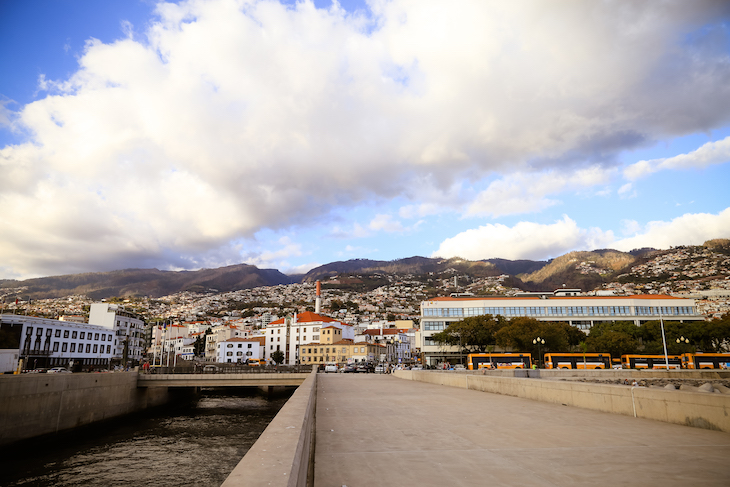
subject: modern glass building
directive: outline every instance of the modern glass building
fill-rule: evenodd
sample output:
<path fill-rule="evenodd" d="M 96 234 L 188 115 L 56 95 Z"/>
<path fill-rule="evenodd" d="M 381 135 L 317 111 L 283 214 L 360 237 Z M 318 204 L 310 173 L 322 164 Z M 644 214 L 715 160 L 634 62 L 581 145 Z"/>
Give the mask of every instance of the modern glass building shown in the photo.
<path fill-rule="evenodd" d="M 694 299 L 680 298 L 664 295 L 604 296 L 581 296 L 576 292 L 566 292 L 559 290 L 554 293 L 537 293 L 514 297 L 439 297 L 421 303 L 421 351 L 425 364 L 434 365 L 442 361 L 457 362 L 461 355 L 457 347 L 442 346 L 434 342 L 431 337 L 446 328 L 451 322 L 460 321 L 467 317 L 491 314 L 504 316 L 505 318 L 528 317 L 542 321 L 565 322 L 588 333 L 595 323 L 603 321 L 632 321 L 638 326 L 650 320 L 697 321 L 705 318 L 696 311 Z"/>

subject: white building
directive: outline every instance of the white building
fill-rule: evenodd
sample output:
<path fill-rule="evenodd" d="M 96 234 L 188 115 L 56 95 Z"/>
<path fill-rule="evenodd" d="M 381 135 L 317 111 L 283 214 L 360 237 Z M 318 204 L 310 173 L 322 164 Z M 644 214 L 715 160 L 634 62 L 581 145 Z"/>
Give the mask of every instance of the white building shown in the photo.
<path fill-rule="evenodd" d="M 234 325 L 223 324 L 214 327 L 211 329 L 211 333 L 206 336 L 205 353 L 205 361 L 216 361 L 218 351 L 217 344 L 228 339 L 236 337 L 245 338 L 249 336 L 249 331 L 238 328 Z"/>
<path fill-rule="evenodd" d="M 694 300 L 663 295 L 605 296 L 578 296 L 576 290 L 559 290 L 554 293 L 532 293 L 518 297 L 438 297 L 421 303 L 421 352 L 427 364 L 434 365 L 444 360 L 455 361 L 460 355 L 458 347 L 442 346 L 430 339 L 433 335 L 442 331 L 452 322 L 460 321 L 467 317 L 485 315 L 500 315 L 507 318 L 524 317 L 534 318 L 541 321 L 564 322 L 588 332 L 594 323 L 604 321 L 632 321 L 638 326 L 650 320 L 696 321 L 704 319 L 697 311 Z"/>
<path fill-rule="evenodd" d="M 217 343 L 217 347 L 216 362 L 223 363 L 244 363 L 249 359 L 260 359 L 262 354 L 260 340 L 253 338 L 247 338 L 236 337 Z"/>
<path fill-rule="evenodd" d="M 114 342 L 112 348 L 112 358 L 122 360 L 126 357 L 131 364 L 138 363 L 142 358 L 143 353 L 146 349 L 144 341 L 145 322 L 140 315 L 125 310 L 123 306 L 107 303 L 93 303 L 90 308 L 89 323 L 95 325 L 100 326 L 113 332 Z"/>
<path fill-rule="evenodd" d="M 76 370 L 107 369 L 113 353 L 116 338 L 112 331 L 105 327 L 73 322 L 28 316 L 2 314 L 0 318 L 0 327 L 7 335 L 17 340 L 19 357 L 23 362 L 23 369 L 45 368 L 61 366 Z"/>
<path fill-rule="evenodd" d="M 272 322 L 265 329 L 266 342 L 265 347 L 265 357 L 267 361 L 271 359 L 271 354 L 278 349 L 285 353 L 284 364 L 293 365 L 298 362 L 298 345 L 320 342 L 320 328 L 328 326 L 334 326 L 342 330 L 342 339 L 349 339 L 354 341 L 354 334 L 352 326 L 322 315 L 311 312 L 305 312 L 300 314 L 296 314 L 292 317 L 282 318 Z"/>

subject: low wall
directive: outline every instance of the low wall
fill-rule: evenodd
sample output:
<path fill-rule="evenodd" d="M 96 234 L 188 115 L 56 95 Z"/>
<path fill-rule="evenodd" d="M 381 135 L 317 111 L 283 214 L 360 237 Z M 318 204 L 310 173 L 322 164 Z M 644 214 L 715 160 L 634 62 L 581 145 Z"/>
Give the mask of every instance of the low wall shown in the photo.
<path fill-rule="evenodd" d="M 282 487 L 306 487 L 313 474 L 314 436 L 317 374 L 315 369 L 298 388 L 224 482 L 221 487 L 261 486 Z"/>
<path fill-rule="evenodd" d="M 395 371 L 395 376 L 404 379 L 507 395 L 553 403 L 685 425 L 730 432 L 730 395 L 724 394 L 681 391 L 607 384 L 511 377 L 497 377 L 475 374 L 449 373 L 410 370 L 412 371 Z"/>
<path fill-rule="evenodd" d="M 137 372 L 111 373 L 40 374 L 0 375 L 0 445 L 76 427 L 130 413 L 168 402 L 169 396 L 166 388 L 142 389 L 137 388 Z"/>

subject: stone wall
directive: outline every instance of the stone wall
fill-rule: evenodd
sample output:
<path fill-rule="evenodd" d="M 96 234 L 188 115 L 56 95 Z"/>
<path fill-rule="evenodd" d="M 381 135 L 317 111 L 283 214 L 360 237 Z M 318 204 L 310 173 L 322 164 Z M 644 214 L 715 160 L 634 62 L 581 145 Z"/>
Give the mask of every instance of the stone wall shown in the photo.
<path fill-rule="evenodd" d="M 0 375 L 0 445 L 60 431 L 119 416 L 166 403 L 169 399 L 168 388 L 137 388 L 137 372 L 109 373 L 39 374 Z"/>
<path fill-rule="evenodd" d="M 222 485 L 222 487 L 262 486 L 271 487 L 306 487 L 313 474 L 314 433 L 317 386 L 317 375 L 316 367 L 309 376 L 298 388 Z"/>
<path fill-rule="evenodd" d="M 584 382 L 512 377 L 502 377 L 474 374 L 410 370 L 412 371 L 396 371 L 395 376 L 404 379 L 507 395 L 529 399 L 667 422 L 730 432 L 730 394 L 703 392 L 692 392 L 654 388 Z"/>

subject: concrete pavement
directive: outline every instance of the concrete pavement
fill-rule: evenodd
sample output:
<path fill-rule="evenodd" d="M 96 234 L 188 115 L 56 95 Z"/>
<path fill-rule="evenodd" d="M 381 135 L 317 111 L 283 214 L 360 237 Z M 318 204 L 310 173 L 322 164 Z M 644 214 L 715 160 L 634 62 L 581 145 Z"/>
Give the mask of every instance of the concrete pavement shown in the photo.
<path fill-rule="evenodd" d="M 386 375 L 320 374 L 317 395 L 315 465 L 315 487 L 404 486 L 581 486 L 599 482 L 603 485 L 679 486 L 700 485 L 704 486 L 730 486 L 730 434 L 499 395 L 399 379 Z"/>

